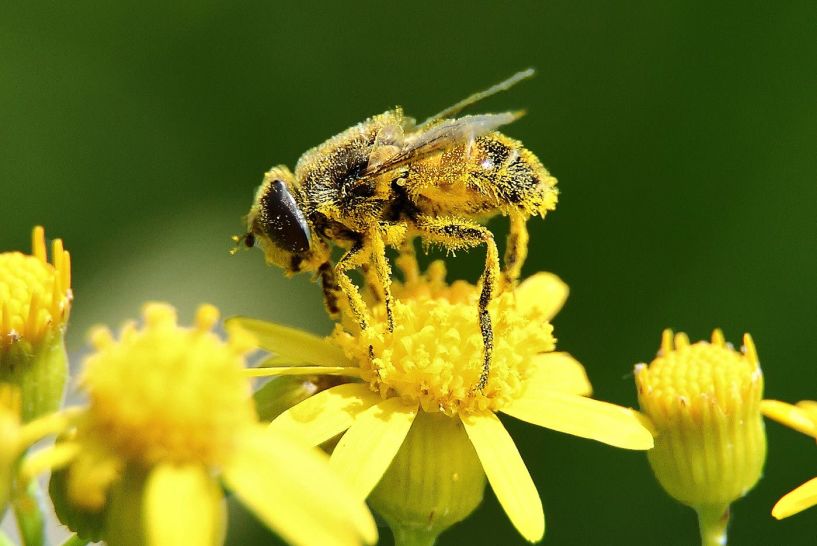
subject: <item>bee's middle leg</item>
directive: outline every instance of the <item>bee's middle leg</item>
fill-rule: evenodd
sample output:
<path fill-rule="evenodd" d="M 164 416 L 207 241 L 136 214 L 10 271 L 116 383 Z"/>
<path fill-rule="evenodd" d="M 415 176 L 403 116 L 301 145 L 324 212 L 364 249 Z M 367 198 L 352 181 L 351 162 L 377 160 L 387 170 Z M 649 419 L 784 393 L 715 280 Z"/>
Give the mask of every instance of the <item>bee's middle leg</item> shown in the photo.
<path fill-rule="evenodd" d="M 456 219 L 421 217 L 416 220 L 416 227 L 426 239 L 439 243 L 451 249 L 473 247 L 484 243 L 487 248 L 485 266 L 482 277 L 482 286 L 478 306 L 478 319 L 483 342 L 483 367 L 477 384 L 476 389 L 482 392 L 487 384 L 489 376 L 493 350 L 493 332 L 491 319 L 488 306 L 492 299 L 499 276 L 499 254 L 493 235 L 488 229 L 481 225 Z"/>
<path fill-rule="evenodd" d="M 368 323 L 368 314 L 366 306 L 361 296 L 359 289 L 352 281 L 347 272 L 360 266 L 364 263 L 368 257 L 363 239 L 360 239 L 353 244 L 352 248 L 347 251 L 338 261 L 334 269 L 338 284 L 347 297 L 353 315 L 362 330 L 366 330 Z"/>
<path fill-rule="evenodd" d="M 375 272 L 379 281 L 379 286 L 382 290 L 386 310 L 388 331 L 394 332 L 393 301 L 391 291 L 391 269 L 386 256 L 385 245 L 382 235 L 377 230 L 373 230 L 370 237 L 372 248 L 371 257 L 374 267 Z"/>
<path fill-rule="evenodd" d="M 527 256 L 528 250 L 529 234 L 527 228 L 527 220 L 523 215 L 517 212 L 510 213 L 510 227 L 504 257 L 504 270 L 502 274 L 502 288 L 512 288 L 514 284 L 518 279 Z"/>

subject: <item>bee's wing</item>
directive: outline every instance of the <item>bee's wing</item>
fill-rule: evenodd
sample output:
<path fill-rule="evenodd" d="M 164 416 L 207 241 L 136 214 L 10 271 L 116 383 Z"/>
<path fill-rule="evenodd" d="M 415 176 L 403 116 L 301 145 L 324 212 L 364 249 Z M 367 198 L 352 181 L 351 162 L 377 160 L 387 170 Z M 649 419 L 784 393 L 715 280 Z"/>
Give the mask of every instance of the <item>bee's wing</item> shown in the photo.
<path fill-rule="evenodd" d="M 528 69 L 518 72 L 505 80 L 486 89 L 473 94 L 429 118 L 418 126 L 420 128 L 430 125 L 442 119 L 449 118 L 456 114 L 465 108 L 497 93 L 508 90 L 517 83 L 533 76 L 536 72 L 532 67 Z"/>
<path fill-rule="evenodd" d="M 523 111 L 490 114 L 470 115 L 454 119 L 444 120 L 424 130 L 420 130 L 413 134 L 406 135 L 401 149 L 395 154 L 374 165 L 370 165 L 362 177 L 366 178 L 377 176 L 406 164 L 459 145 L 469 143 L 475 139 L 515 120 L 524 115 Z"/>

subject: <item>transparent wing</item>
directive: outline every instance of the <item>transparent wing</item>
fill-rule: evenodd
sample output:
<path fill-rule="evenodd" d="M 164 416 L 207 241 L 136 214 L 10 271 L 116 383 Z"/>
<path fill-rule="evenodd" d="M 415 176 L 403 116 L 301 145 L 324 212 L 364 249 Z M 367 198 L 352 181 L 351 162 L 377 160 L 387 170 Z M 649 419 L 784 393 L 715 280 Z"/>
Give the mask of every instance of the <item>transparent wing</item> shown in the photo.
<path fill-rule="evenodd" d="M 521 81 L 532 77 L 536 73 L 532 67 L 528 69 L 518 72 L 505 80 L 486 89 L 475 93 L 451 106 L 446 108 L 440 112 L 429 118 L 419 125 L 420 129 L 442 119 L 451 117 L 467 107 L 495 94 L 509 89 L 517 83 Z"/>
<path fill-rule="evenodd" d="M 419 130 L 404 137 L 402 145 L 396 153 L 369 166 L 363 174 L 363 178 L 377 176 L 428 156 L 462 144 L 467 144 L 477 138 L 512 122 L 524 115 L 524 111 L 517 111 L 492 114 L 470 115 L 454 119 L 444 120 L 424 130 Z"/>

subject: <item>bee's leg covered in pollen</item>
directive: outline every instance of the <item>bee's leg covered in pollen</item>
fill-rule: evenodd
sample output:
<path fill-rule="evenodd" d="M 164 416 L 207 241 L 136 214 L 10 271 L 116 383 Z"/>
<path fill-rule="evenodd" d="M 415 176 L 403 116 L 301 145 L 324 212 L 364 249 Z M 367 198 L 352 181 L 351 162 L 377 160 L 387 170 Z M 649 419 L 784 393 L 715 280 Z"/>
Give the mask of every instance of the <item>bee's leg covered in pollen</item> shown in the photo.
<path fill-rule="evenodd" d="M 338 304 L 338 299 L 341 291 L 337 281 L 333 267 L 328 261 L 319 266 L 318 271 L 324 298 L 324 304 L 329 315 L 332 320 L 338 320 L 340 316 L 340 310 Z"/>
<path fill-rule="evenodd" d="M 368 323 L 368 314 L 366 306 L 357 287 L 346 272 L 357 268 L 367 261 L 368 253 L 362 238 L 354 243 L 352 247 L 343 255 L 335 266 L 335 272 L 339 286 L 346 295 L 348 299 L 352 314 L 362 330 L 366 330 Z"/>
<path fill-rule="evenodd" d="M 393 333 L 394 329 L 391 288 L 391 269 L 386 256 L 385 245 L 382 236 L 376 228 L 370 233 L 371 249 L 371 258 L 384 298 L 387 320 L 388 331 Z"/>
<path fill-rule="evenodd" d="M 504 270 L 502 276 L 502 284 L 503 288 L 512 288 L 518 279 L 527 256 L 529 236 L 527 228 L 527 220 L 524 215 L 516 211 L 510 213 L 510 227 L 504 257 Z"/>
<path fill-rule="evenodd" d="M 382 284 L 376 271 L 369 263 L 362 263 L 361 269 L 366 291 L 373 301 L 376 304 L 384 301 L 384 291 L 381 285 Z"/>
<path fill-rule="evenodd" d="M 477 246 L 484 243 L 487 248 L 485 267 L 482 277 L 482 286 L 478 306 L 478 319 L 483 340 L 483 368 L 476 389 L 482 391 L 487 383 L 490 370 L 493 348 L 493 330 L 488 306 L 491 300 L 498 280 L 500 268 L 498 250 L 492 233 L 486 228 L 476 223 L 454 218 L 418 216 L 415 221 L 416 227 L 420 234 L 426 241 L 438 243 L 453 250 Z"/>

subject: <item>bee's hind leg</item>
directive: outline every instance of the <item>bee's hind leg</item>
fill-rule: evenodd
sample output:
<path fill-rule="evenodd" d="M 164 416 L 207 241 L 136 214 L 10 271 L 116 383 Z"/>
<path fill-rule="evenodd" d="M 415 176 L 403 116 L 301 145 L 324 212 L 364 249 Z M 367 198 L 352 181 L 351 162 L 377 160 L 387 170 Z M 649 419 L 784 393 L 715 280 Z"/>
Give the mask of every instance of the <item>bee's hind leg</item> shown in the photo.
<path fill-rule="evenodd" d="M 352 248 L 347 251 L 340 259 L 335 266 L 334 271 L 341 290 L 346 294 L 353 316 L 360 326 L 361 330 L 366 330 L 368 323 L 368 313 L 365 304 L 357 287 L 352 281 L 347 272 L 360 266 L 365 262 L 368 256 L 363 239 L 362 238 L 353 244 Z"/>
<path fill-rule="evenodd" d="M 517 211 L 513 211 L 510 215 L 510 227 L 504 257 L 504 270 L 502 274 L 502 288 L 512 288 L 519 277 L 528 253 L 528 248 L 529 234 L 527 228 L 527 220 L 525 216 Z"/>
<path fill-rule="evenodd" d="M 483 367 L 476 387 L 478 391 L 483 391 L 487 384 L 489 376 L 493 350 L 493 332 L 491 318 L 487 307 L 492 299 L 500 272 L 498 250 L 493 235 L 487 228 L 478 224 L 457 219 L 434 217 L 419 217 L 416 221 L 416 226 L 422 236 L 430 241 L 439 243 L 451 249 L 458 249 L 477 246 L 484 243 L 487 248 L 485 266 L 482 277 L 482 286 L 478 306 L 478 320 L 483 341 Z"/>

